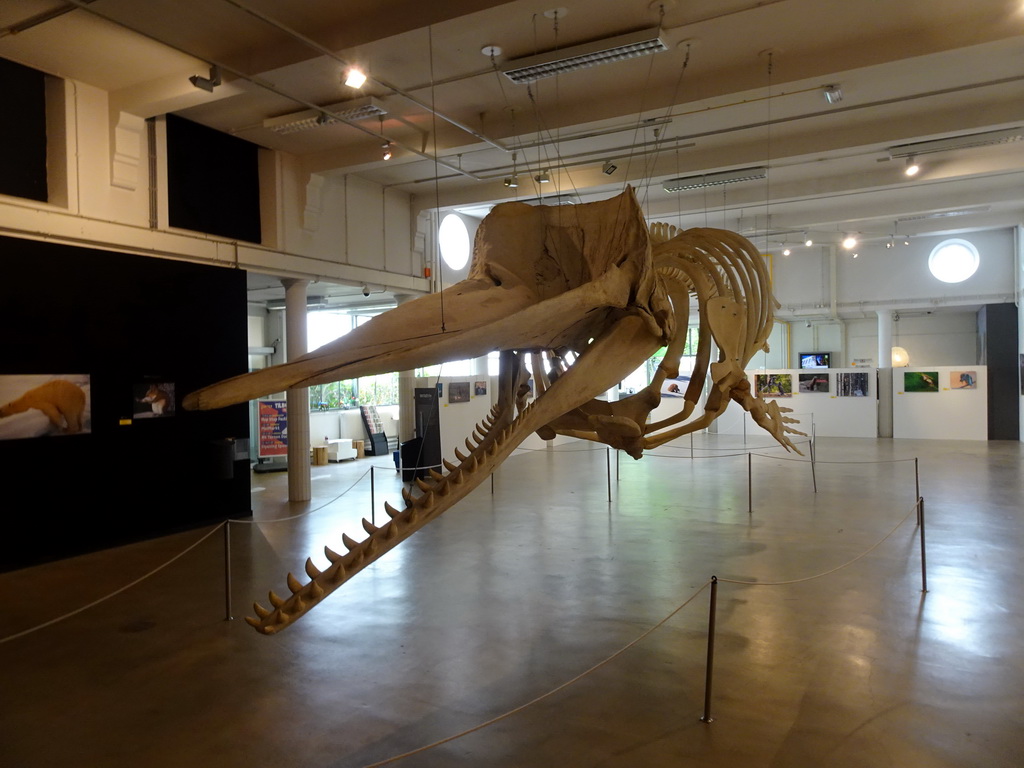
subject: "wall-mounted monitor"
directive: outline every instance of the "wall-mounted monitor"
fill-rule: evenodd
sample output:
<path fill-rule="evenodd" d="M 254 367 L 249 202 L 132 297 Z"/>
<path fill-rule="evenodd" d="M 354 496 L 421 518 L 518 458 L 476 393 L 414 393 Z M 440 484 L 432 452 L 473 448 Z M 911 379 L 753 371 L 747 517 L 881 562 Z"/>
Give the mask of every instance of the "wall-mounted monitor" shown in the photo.
<path fill-rule="evenodd" d="M 800 369 L 826 369 L 831 367 L 831 352 L 809 352 L 807 353 L 800 353 Z"/>

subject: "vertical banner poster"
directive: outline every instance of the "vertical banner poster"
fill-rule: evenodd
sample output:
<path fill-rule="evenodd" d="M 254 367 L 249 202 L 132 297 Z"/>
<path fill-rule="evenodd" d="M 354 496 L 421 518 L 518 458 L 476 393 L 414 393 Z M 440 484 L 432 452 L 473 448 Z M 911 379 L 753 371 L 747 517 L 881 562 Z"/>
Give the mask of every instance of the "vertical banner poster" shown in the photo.
<path fill-rule="evenodd" d="M 287 405 L 285 400 L 260 400 L 258 404 L 259 432 L 259 449 L 258 456 L 262 458 L 278 456 L 287 456 Z"/>

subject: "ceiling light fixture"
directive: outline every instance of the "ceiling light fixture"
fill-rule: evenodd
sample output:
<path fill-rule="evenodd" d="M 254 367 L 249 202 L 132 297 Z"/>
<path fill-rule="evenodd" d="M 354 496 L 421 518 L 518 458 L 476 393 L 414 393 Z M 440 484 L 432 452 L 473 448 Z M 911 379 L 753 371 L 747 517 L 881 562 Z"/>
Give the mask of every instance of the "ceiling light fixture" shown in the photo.
<path fill-rule="evenodd" d="M 612 175 L 617 169 L 617 165 L 609 160 L 604 163 L 602 168 L 602 172 L 607 175 Z"/>
<path fill-rule="evenodd" d="M 827 85 L 823 87 L 823 95 L 826 101 L 830 104 L 835 104 L 843 100 L 843 96 L 841 88 L 837 85 Z"/>
<path fill-rule="evenodd" d="M 660 29 L 655 27 L 650 29 L 595 41 L 538 55 L 510 60 L 502 71 L 505 76 L 516 84 L 527 84 L 540 79 L 594 66 L 638 57 L 669 50 L 659 36 Z"/>
<path fill-rule="evenodd" d="M 743 169 L 671 179 L 664 182 L 663 187 L 666 192 L 677 192 L 752 180 L 766 179 L 767 167 L 754 167 Z"/>
<path fill-rule="evenodd" d="M 551 182 L 549 170 L 544 170 L 535 176 L 535 182 L 543 184 Z"/>
<path fill-rule="evenodd" d="M 389 141 L 382 145 L 383 152 L 382 156 L 384 161 L 390 160 L 393 155 L 391 142 Z"/>
<path fill-rule="evenodd" d="M 927 141 L 890 147 L 888 152 L 891 159 L 902 158 L 907 158 L 923 154 L 994 145 L 1018 141 L 1024 138 L 1024 127 L 1019 126 L 1012 128 L 994 131 L 989 131 L 936 140 Z"/>
<path fill-rule="evenodd" d="M 787 247 L 785 247 L 782 252 L 783 256 L 787 256 L 791 255 L 791 249 Z"/>
<path fill-rule="evenodd" d="M 809 247 L 813 245 L 813 239 L 805 234 L 804 246 Z"/>
<path fill-rule="evenodd" d="M 518 176 L 516 175 L 504 178 L 504 186 L 511 188 L 516 188 L 519 186 L 518 181 Z"/>
<path fill-rule="evenodd" d="M 208 79 L 198 75 L 189 76 L 189 80 L 195 87 L 212 93 L 213 89 L 221 84 L 222 80 L 220 70 L 218 66 L 210 66 Z"/>
<path fill-rule="evenodd" d="M 312 129 L 345 121 L 355 121 L 387 115 L 386 109 L 373 97 L 362 98 L 340 102 L 324 106 L 321 110 L 310 109 L 263 120 L 262 127 L 283 135 Z"/>
<path fill-rule="evenodd" d="M 362 87 L 366 81 L 367 77 L 362 71 L 355 67 L 351 67 L 346 72 L 345 85 L 354 89 L 358 89 Z"/>
<path fill-rule="evenodd" d="M 920 171 L 920 167 L 912 155 L 906 159 L 906 167 L 904 172 L 906 176 L 911 177 L 916 175 Z"/>
<path fill-rule="evenodd" d="M 842 242 L 843 247 L 848 250 L 852 249 L 856 246 L 858 242 L 855 236 L 852 234 L 846 233 L 848 234 L 844 234 L 844 238 Z"/>

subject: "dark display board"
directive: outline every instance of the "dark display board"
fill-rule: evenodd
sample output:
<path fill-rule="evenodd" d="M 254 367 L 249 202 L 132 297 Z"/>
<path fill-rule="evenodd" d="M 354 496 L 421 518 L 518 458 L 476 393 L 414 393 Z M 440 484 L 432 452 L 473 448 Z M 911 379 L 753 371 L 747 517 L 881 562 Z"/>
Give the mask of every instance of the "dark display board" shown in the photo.
<path fill-rule="evenodd" d="M 0 418 L 0 466 L 3 470 L 2 506 L 7 533 L 0 541 L 0 569 L 6 570 L 250 513 L 249 474 L 244 449 L 248 436 L 247 404 L 209 412 L 183 412 L 180 399 L 200 386 L 247 371 L 247 349 L 245 272 L 55 244 L 0 237 L 0 326 L 5 329 L 0 378 L 11 386 L 29 387 L 54 376 L 70 382 L 88 395 L 80 430 L 48 426 L 39 408 Z M 44 426 L 28 433 L 15 419 L 28 423 L 30 415 Z"/>
<path fill-rule="evenodd" d="M 261 243 L 261 229 L 258 160 L 258 147 L 254 144 L 173 115 L 167 115 L 168 217 L 171 226 L 253 243 Z"/>
<path fill-rule="evenodd" d="M 988 366 L 988 432 L 990 440 L 1020 440 L 1019 411 L 1020 406 L 1017 357 L 1018 353 L 1018 339 L 1017 308 L 1012 304 L 984 305 L 978 312 L 979 344 L 979 363 Z"/>
<path fill-rule="evenodd" d="M 45 94 L 45 76 L 40 72 L 0 58 L 0 91 L 4 98 L 3 115 L 0 119 L 0 194 L 48 202 Z"/>

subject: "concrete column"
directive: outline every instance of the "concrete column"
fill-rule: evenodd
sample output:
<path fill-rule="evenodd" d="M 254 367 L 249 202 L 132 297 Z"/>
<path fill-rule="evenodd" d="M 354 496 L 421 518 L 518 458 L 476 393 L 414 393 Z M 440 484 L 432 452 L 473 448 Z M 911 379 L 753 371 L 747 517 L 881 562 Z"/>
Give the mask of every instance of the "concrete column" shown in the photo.
<path fill-rule="evenodd" d="M 893 314 L 891 310 L 878 310 L 878 361 L 878 437 L 893 437 L 892 358 Z"/>
<path fill-rule="evenodd" d="M 311 497 L 309 398 L 307 388 L 292 389 L 287 392 L 288 454 L 288 484 L 290 501 L 309 501 Z M 308 280 L 285 279 L 281 280 L 286 290 L 286 332 L 287 357 L 290 362 L 307 352 L 307 294 Z"/>

